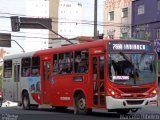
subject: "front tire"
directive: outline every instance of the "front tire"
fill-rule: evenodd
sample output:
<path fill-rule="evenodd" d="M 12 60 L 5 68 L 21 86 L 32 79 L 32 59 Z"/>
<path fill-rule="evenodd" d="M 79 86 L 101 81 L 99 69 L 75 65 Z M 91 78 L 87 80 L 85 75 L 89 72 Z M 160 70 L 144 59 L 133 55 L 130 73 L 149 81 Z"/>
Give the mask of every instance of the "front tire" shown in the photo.
<path fill-rule="evenodd" d="M 131 112 L 135 113 L 139 110 L 136 108 L 135 109 L 131 109 Z"/>
<path fill-rule="evenodd" d="M 74 114 L 87 114 L 89 110 L 90 113 L 91 109 L 87 109 L 86 104 L 86 100 L 84 94 L 80 93 L 82 94 L 78 94 L 75 98 L 75 107 Z"/>
<path fill-rule="evenodd" d="M 27 92 L 25 92 L 22 97 L 22 101 L 23 109 L 25 110 L 29 110 L 30 108 L 30 103 L 29 96 Z"/>

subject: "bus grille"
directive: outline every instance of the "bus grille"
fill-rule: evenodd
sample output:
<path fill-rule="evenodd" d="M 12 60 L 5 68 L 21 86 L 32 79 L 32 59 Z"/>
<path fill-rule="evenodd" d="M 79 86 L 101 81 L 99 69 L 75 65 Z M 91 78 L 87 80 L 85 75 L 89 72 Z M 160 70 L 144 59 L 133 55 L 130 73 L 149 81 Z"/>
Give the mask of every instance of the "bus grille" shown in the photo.
<path fill-rule="evenodd" d="M 128 100 L 126 101 L 128 105 L 138 105 L 142 104 L 144 100 Z"/>
<path fill-rule="evenodd" d="M 118 89 L 125 93 L 144 93 L 148 91 L 150 89 L 148 88 L 120 88 Z"/>

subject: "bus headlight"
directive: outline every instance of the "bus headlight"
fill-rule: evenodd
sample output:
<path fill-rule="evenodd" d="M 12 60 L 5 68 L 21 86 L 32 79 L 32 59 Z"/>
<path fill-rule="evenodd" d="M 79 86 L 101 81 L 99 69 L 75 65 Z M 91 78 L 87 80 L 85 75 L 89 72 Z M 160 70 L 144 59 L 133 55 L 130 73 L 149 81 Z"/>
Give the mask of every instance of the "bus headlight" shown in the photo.
<path fill-rule="evenodd" d="M 121 98 L 121 96 L 116 92 L 112 89 L 110 88 L 108 88 L 109 95 L 110 95 L 115 98 Z"/>
<path fill-rule="evenodd" d="M 115 92 L 113 91 L 110 93 L 113 95 L 115 95 Z"/>
<path fill-rule="evenodd" d="M 149 96 L 149 97 L 153 97 L 157 95 L 157 90 L 155 88 L 153 91 L 152 90 Z"/>
<path fill-rule="evenodd" d="M 157 91 L 155 90 L 152 91 L 153 94 L 157 94 Z"/>

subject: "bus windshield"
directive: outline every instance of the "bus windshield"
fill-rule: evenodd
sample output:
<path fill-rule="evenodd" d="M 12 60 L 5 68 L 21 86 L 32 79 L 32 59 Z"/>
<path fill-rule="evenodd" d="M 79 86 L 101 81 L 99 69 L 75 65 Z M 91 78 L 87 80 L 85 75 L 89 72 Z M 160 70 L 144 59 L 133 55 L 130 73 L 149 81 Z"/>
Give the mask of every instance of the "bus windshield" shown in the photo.
<path fill-rule="evenodd" d="M 152 83 L 156 81 L 155 62 L 155 55 L 146 53 L 138 54 L 139 53 L 129 54 L 128 53 L 126 54 L 121 52 L 117 54 L 112 53 L 110 54 L 109 55 L 109 77 L 110 81 L 117 84 L 134 85 L 139 85 L 148 84 Z"/>

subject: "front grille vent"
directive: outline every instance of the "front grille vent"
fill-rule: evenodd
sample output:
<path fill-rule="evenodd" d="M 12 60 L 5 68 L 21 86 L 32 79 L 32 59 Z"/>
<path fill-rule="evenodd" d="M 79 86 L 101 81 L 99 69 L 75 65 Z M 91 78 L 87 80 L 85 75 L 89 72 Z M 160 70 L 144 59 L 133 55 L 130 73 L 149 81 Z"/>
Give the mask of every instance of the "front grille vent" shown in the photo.
<path fill-rule="evenodd" d="M 142 104 L 144 100 L 128 100 L 126 101 L 128 105 L 138 105 Z"/>

